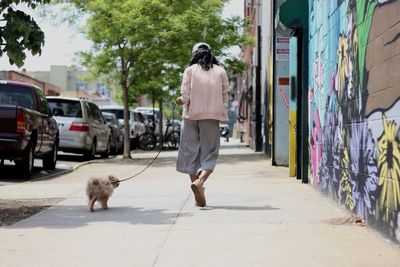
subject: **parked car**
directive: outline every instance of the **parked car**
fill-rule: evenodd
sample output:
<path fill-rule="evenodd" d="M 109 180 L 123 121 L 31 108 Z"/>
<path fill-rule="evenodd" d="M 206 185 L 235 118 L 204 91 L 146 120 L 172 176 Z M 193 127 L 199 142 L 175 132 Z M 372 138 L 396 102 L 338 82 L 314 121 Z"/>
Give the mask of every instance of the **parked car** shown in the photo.
<path fill-rule="evenodd" d="M 118 120 L 115 115 L 115 114 L 107 112 L 102 111 L 102 113 L 110 130 L 111 146 L 111 151 L 113 154 L 117 154 L 121 152 L 123 150 L 124 140 L 124 134 L 122 125 L 120 125 Z"/>
<path fill-rule="evenodd" d="M 104 158 L 109 156 L 111 145 L 110 133 L 109 128 L 98 106 L 89 100 L 83 99 L 64 97 L 47 97 L 53 115 L 58 124 L 60 135 L 60 141 L 59 150 L 61 151 L 75 153 L 82 153 L 86 159 L 93 159 L 95 154 L 99 154 Z"/>
<path fill-rule="evenodd" d="M 145 132 L 146 129 L 145 124 L 145 118 L 143 114 L 142 113 L 135 110 L 133 110 L 134 118 L 135 118 L 134 123 L 135 126 L 134 126 L 137 137 Z"/>
<path fill-rule="evenodd" d="M 28 178 L 32 175 L 35 157 L 42 157 L 43 161 L 43 168 L 51 170 L 55 168 L 57 159 L 57 153 L 59 141 L 59 133 L 57 124 L 50 111 L 48 103 L 43 92 L 39 87 L 29 84 L 11 81 L 0 81 L 0 159 L 3 164 L 5 159 L 14 161 L 24 178 Z"/>
<path fill-rule="evenodd" d="M 139 107 L 135 108 L 135 111 L 139 112 L 146 116 L 147 118 L 146 124 L 147 124 L 149 128 L 151 127 L 154 131 L 154 132 L 158 134 L 159 132 L 160 126 L 161 114 L 159 108 L 145 107 Z"/>
<path fill-rule="evenodd" d="M 181 120 L 176 120 L 178 119 L 170 120 L 170 119 L 166 121 L 166 123 L 165 127 L 170 126 L 170 131 L 181 131 L 181 128 L 182 124 Z"/>
<path fill-rule="evenodd" d="M 140 119 L 139 114 L 135 113 L 133 109 L 129 109 L 129 123 L 130 131 L 129 129 L 130 137 L 131 148 L 135 148 L 138 147 L 138 138 L 141 134 L 145 132 L 145 126 L 143 122 Z M 106 112 L 114 113 L 118 119 L 120 123 L 120 124 L 124 125 L 124 106 L 106 105 L 99 108 L 103 111 Z"/>

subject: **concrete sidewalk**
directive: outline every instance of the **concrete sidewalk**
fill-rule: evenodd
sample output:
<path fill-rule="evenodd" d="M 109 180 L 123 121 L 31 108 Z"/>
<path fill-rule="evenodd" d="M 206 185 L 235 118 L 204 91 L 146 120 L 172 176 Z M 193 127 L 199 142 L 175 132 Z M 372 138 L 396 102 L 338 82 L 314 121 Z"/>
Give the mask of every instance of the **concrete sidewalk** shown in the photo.
<path fill-rule="evenodd" d="M 255 153 L 238 143 L 232 142 L 223 146 L 218 166 L 213 175 L 206 184 L 207 208 L 195 207 L 188 177 L 175 171 L 176 152 L 163 152 L 153 166 L 136 178 L 121 184 L 109 202 L 110 209 L 93 213 L 88 211 L 85 193 L 85 183 L 90 176 L 113 174 L 121 178 L 127 177 L 143 168 L 155 153 L 140 153 L 132 155 L 137 159 L 131 162 L 114 160 L 102 161 L 84 166 L 69 174 L 50 180 L 0 188 L 0 198 L 41 198 L 62 197 L 66 200 L 28 219 L 8 227 L 0 228 L 0 266 L 7 266 L 231 266 L 400 266 L 400 248 L 386 240 L 372 230 L 352 224 L 336 224 L 341 218 L 345 219 L 350 216 L 335 203 L 321 195 L 311 187 L 289 177 L 286 169 L 274 167 L 261 154 Z"/>

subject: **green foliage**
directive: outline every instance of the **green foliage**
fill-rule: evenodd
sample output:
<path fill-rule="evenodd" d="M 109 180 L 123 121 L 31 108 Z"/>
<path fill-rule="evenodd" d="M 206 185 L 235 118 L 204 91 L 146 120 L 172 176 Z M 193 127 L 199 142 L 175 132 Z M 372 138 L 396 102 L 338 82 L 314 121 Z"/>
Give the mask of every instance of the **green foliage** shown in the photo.
<path fill-rule="evenodd" d="M 93 43 L 92 49 L 88 52 L 80 53 L 81 63 L 89 67 L 93 73 L 110 75 L 117 81 L 122 88 L 126 87 L 129 91 L 129 104 L 132 105 L 136 95 L 148 95 L 150 99 L 154 96 L 156 100 L 170 100 L 176 97 L 181 80 L 181 74 L 188 63 L 191 55 L 191 48 L 195 42 L 208 42 L 212 47 L 215 54 L 227 62 L 228 72 L 232 66 L 232 73 L 240 72 L 243 68 L 238 59 L 231 58 L 223 52 L 228 48 L 237 45 L 245 45 L 249 43 L 248 37 L 241 35 L 239 30 L 245 24 L 238 16 L 227 19 L 221 17 L 223 6 L 228 0 L 182 0 L 178 1 L 166 0 L 87 0 L 83 1 L 73 0 L 71 1 L 79 11 L 86 14 L 88 18 L 84 30 L 86 35 Z"/>
<path fill-rule="evenodd" d="M 233 58 L 230 58 L 226 59 L 224 63 L 225 63 L 226 67 L 232 75 L 233 74 L 239 74 L 243 72 L 247 67 L 247 64 L 240 60 L 241 59 Z"/>
<path fill-rule="evenodd" d="M 40 54 L 42 50 L 42 46 L 44 45 L 44 34 L 32 17 L 17 8 L 19 4 L 24 4 L 29 8 L 33 9 L 42 4 L 49 3 L 51 0 L 1 0 L 0 5 L 0 58 L 5 53 L 7 54 L 10 64 L 14 64 L 20 67 L 22 66 L 26 57 L 25 50 L 29 50 L 33 55 Z"/>

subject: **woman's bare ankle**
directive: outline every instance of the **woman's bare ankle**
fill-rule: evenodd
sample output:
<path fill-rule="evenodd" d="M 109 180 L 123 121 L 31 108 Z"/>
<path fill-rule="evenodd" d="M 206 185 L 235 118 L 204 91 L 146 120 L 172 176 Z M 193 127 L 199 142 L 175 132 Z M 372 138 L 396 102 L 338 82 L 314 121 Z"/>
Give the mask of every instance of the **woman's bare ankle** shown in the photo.
<path fill-rule="evenodd" d="M 192 183 L 198 179 L 199 179 L 199 176 L 197 175 L 190 175 L 190 178 Z"/>

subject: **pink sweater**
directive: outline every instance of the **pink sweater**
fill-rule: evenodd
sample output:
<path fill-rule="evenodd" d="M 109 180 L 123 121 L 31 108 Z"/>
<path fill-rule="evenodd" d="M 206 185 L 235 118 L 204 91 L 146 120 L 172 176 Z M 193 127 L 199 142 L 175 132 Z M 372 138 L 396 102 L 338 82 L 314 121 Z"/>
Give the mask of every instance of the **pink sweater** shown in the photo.
<path fill-rule="evenodd" d="M 227 75 L 223 67 L 216 65 L 208 71 L 203 70 L 200 65 L 195 64 L 185 69 L 181 89 L 181 94 L 184 104 L 183 118 L 193 120 L 213 119 L 225 122 L 228 120 L 226 109 L 224 104 L 228 104 L 228 94 L 229 84 Z"/>

